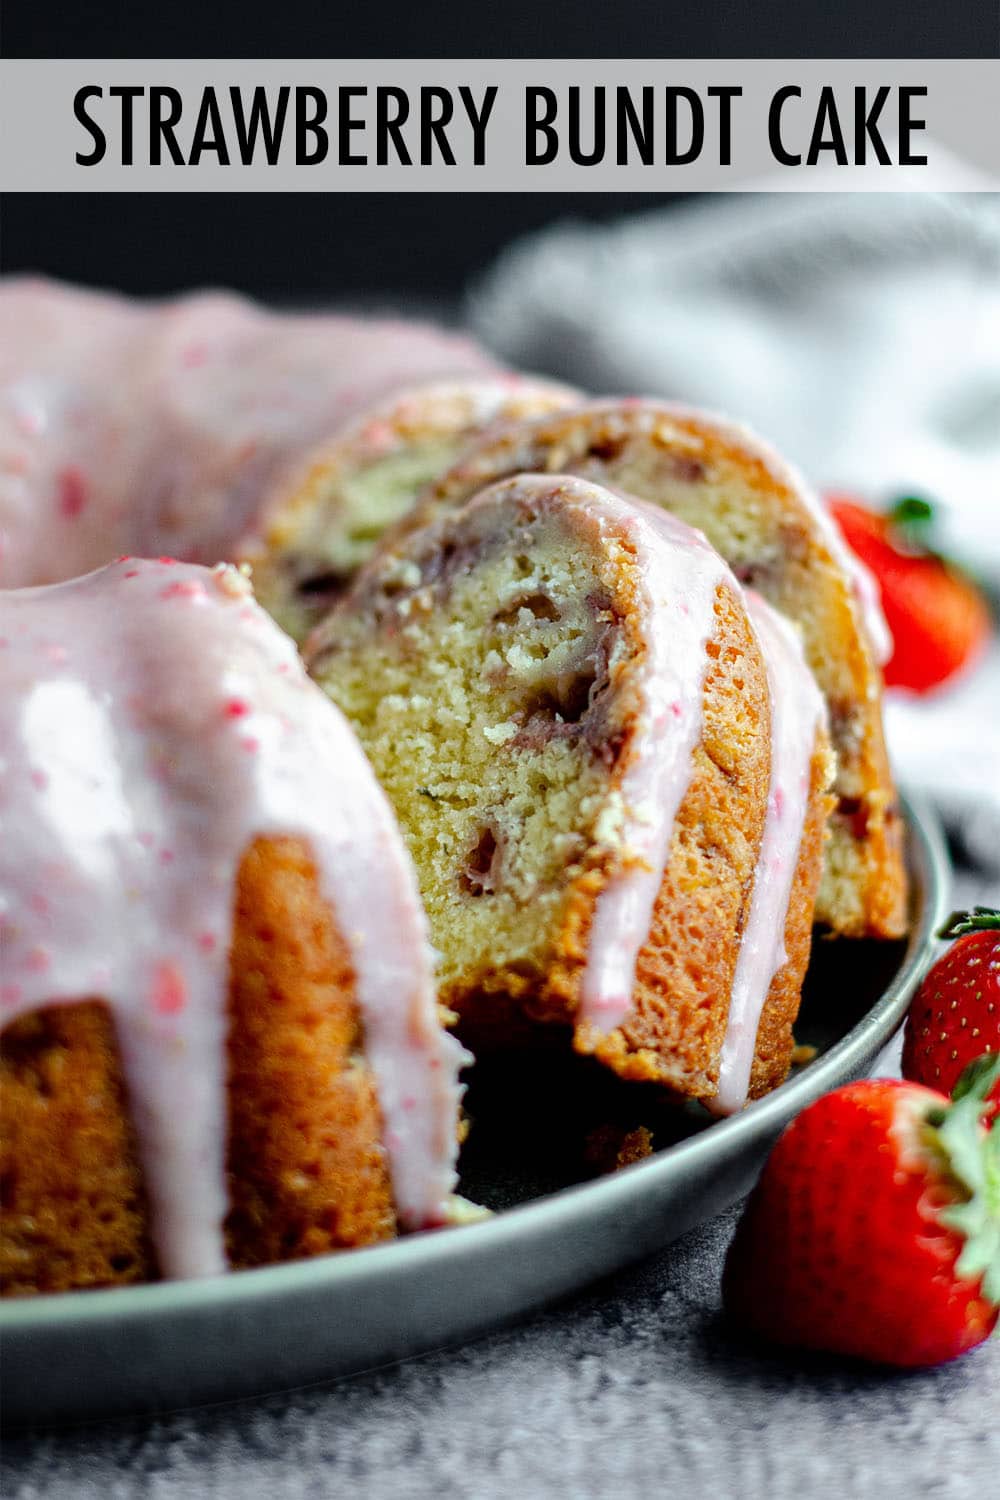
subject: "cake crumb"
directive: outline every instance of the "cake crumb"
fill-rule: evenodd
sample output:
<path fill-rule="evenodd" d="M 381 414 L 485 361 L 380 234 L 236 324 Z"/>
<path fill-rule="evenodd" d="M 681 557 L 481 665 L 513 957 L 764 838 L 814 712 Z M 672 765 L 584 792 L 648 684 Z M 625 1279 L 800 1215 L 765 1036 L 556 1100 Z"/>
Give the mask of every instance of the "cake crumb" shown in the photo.
<path fill-rule="evenodd" d="M 604 1174 L 619 1170 L 648 1157 L 653 1153 L 653 1136 L 648 1128 L 641 1125 L 631 1130 L 610 1123 L 599 1127 L 589 1133 L 585 1143 L 585 1160 L 600 1173 Z"/>
<path fill-rule="evenodd" d="M 484 736 L 491 744 L 498 745 L 503 744 L 514 738 L 518 732 L 517 725 L 510 720 L 494 725 L 484 725 L 482 732 Z"/>

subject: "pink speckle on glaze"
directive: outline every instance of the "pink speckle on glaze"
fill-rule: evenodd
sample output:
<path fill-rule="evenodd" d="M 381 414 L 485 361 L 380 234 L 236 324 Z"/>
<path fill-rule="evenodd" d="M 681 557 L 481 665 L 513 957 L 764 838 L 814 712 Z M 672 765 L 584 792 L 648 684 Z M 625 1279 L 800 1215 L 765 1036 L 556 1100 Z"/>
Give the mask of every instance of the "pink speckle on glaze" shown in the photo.
<path fill-rule="evenodd" d="M 75 520 L 82 513 L 87 502 L 87 487 L 82 472 L 77 467 L 68 467 L 56 475 L 59 512 L 65 519 Z"/>
<path fill-rule="evenodd" d="M 228 719 L 238 719 L 244 717 L 250 713 L 250 705 L 247 700 L 238 698 L 231 698 L 223 705 L 223 716 Z"/>
<path fill-rule="evenodd" d="M 155 966 L 151 990 L 151 1004 L 154 1011 L 161 1015 L 175 1015 L 180 1013 L 187 1003 L 188 993 L 186 984 L 182 975 L 174 963 L 164 962 Z"/>
<path fill-rule="evenodd" d="M 390 451 L 396 442 L 396 434 L 392 426 L 384 420 L 374 420 L 368 422 L 363 429 L 363 435 L 366 445 L 377 452 L 383 452 Z"/>
<path fill-rule="evenodd" d="M 256 837 L 300 836 L 310 847 L 323 892 L 350 947 L 369 1063 L 378 1095 L 398 1218 L 407 1229 L 438 1222 L 455 1179 L 458 1044 L 439 1030 L 426 928 L 413 873 L 389 808 L 346 722 L 305 675 L 292 643 L 249 600 L 248 584 L 237 572 L 169 564 L 181 584 L 198 584 L 204 608 L 177 608 L 179 594 L 163 598 L 164 563 L 129 561 L 64 584 L 0 593 L 0 624 L 16 648 L 4 653 L 0 670 L 0 799 L 5 809 L 0 846 L 0 910 L 18 913 L 0 940 L 0 994 L 8 1017 L 99 995 L 112 1009 L 142 1160 L 159 1263 L 168 1277 L 206 1275 L 224 1270 L 228 942 L 239 862 Z M 252 685 L 254 722 L 262 727 L 252 757 L 220 719 L 220 705 L 247 697 L 243 684 Z M 55 659 L 39 648 L 57 637 L 73 640 L 72 659 Z M 45 772 L 49 784 L 32 788 L 26 764 Z M 296 724 L 295 735 L 279 732 L 285 718 Z"/>
<path fill-rule="evenodd" d="M 27 437 L 36 437 L 41 433 L 44 427 L 44 416 L 39 410 L 23 408 L 15 411 L 14 419 L 17 430 Z"/>
<path fill-rule="evenodd" d="M 180 599 L 203 600 L 206 596 L 206 591 L 204 585 L 200 579 L 189 579 L 182 581 L 175 581 L 164 587 L 160 592 L 160 597 L 165 600 Z"/>

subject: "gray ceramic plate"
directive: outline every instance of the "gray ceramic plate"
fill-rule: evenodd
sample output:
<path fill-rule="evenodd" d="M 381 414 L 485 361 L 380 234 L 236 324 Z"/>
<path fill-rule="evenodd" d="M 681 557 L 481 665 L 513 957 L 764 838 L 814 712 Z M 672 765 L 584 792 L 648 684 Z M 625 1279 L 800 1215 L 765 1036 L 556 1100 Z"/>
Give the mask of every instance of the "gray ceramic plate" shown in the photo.
<path fill-rule="evenodd" d="M 471 1197 L 502 1211 L 490 1220 L 451 1231 L 415 1236 L 386 1246 L 215 1279 L 30 1299 L 0 1307 L 5 1415 L 10 1422 L 35 1422 L 198 1403 L 344 1375 L 471 1338 L 657 1249 L 734 1201 L 749 1187 L 775 1137 L 794 1114 L 822 1092 L 863 1072 L 897 1029 L 930 953 L 933 933 L 943 914 L 948 876 L 939 832 L 930 811 L 908 802 L 907 817 L 914 900 L 912 936 L 907 944 L 817 943 L 796 1036 L 818 1048 L 818 1057 L 775 1092 L 732 1119 L 712 1123 L 700 1110 L 672 1111 L 647 1086 L 623 1085 L 588 1063 L 519 1060 L 515 1087 L 510 1066 L 481 1065 L 468 1095 L 474 1127 L 463 1165 L 463 1190 Z M 641 1123 L 653 1129 L 655 1155 L 614 1175 L 589 1179 L 583 1141 L 601 1125 L 628 1127 Z"/>

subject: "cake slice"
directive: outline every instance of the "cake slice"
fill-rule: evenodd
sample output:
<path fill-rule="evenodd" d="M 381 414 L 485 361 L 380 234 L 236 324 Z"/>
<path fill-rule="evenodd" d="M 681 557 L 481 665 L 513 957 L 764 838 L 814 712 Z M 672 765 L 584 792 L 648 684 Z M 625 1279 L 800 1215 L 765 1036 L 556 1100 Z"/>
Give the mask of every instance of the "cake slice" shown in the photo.
<path fill-rule="evenodd" d="M 729 1110 L 780 1082 L 788 1067 L 794 1016 L 808 953 L 825 815 L 829 760 L 821 703 L 790 633 L 769 617 L 762 634 L 751 621 L 740 585 L 703 537 L 672 517 L 578 478 L 527 476 L 499 483 L 376 556 L 306 645 L 307 666 L 351 720 L 393 805 L 415 861 L 439 961 L 440 996 L 474 1046 L 507 1040 L 528 1021 L 562 1025 L 580 1052 L 593 1054 L 624 1078 L 652 1080 Z M 772 631 L 781 638 L 773 693 L 769 680 Z M 781 722 L 780 752 L 771 750 L 773 721 Z"/>
<path fill-rule="evenodd" d="M 622 400 L 595 403 L 491 434 L 430 489 L 402 527 L 403 532 L 464 501 L 486 484 L 519 472 L 575 473 L 626 490 L 702 530 L 742 582 L 749 584 L 799 627 L 808 663 L 825 698 L 837 765 L 836 796 L 816 913 L 817 920 L 842 935 L 894 938 L 906 931 L 907 911 L 901 816 L 883 735 L 881 663 L 890 644 L 870 577 L 849 552 L 821 503 L 775 453 L 746 431 L 710 415 L 651 401 Z"/>
<path fill-rule="evenodd" d="M 256 596 L 277 622 L 299 642 L 330 608 L 374 550 L 384 532 L 409 511 L 424 488 L 454 464 L 473 439 L 497 424 L 533 418 L 568 407 L 576 395 L 562 386 L 499 371 L 495 375 L 411 387 L 367 411 L 331 441 L 308 453 L 281 485 L 251 534 L 237 548 L 238 557 L 252 565 Z"/>

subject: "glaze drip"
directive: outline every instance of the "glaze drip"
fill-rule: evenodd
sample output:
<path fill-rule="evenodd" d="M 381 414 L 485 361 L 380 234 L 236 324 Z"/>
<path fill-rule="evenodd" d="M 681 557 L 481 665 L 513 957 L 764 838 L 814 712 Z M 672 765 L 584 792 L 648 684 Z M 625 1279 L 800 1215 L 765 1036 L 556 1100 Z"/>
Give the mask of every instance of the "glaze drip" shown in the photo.
<path fill-rule="evenodd" d="M 733 980 L 726 1031 L 721 1054 L 718 1090 L 711 1106 L 720 1113 L 732 1113 L 745 1105 L 761 1015 L 771 984 L 788 959 L 783 938 L 808 806 L 812 763 L 818 730 L 826 723 L 825 703 L 805 662 L 799 638 L 790 624 L 752 591 L 746 591 L 748 610 L 764 656 L 771 702 L 772 763 L 767 812 L 750 905 Z"/>
<path fill-rule="evenodd" d="M 700 735 L 707 644 L 715 626 L 714 605 L 717 586 L 726 579 L 738 588 L 723 562 L 701 534 L 660 509 L 578 480 L 560 480 L 575 502 L 600 514 L 608 531 L 620 535 L 634 553 L 637 582 L 646 595 L 648 615 L 657 625 L 648 635 L 641 679 L 641 705 L 620 790 L 622 818 L 619 835 L 624 863 L 596 899 L 577 1019 L 606 1034 L 624 1022 L 631 1008 L 637 960 L 648 934 L 670 847 L 675 819 L 691 780 L 693 751 Z"/>

